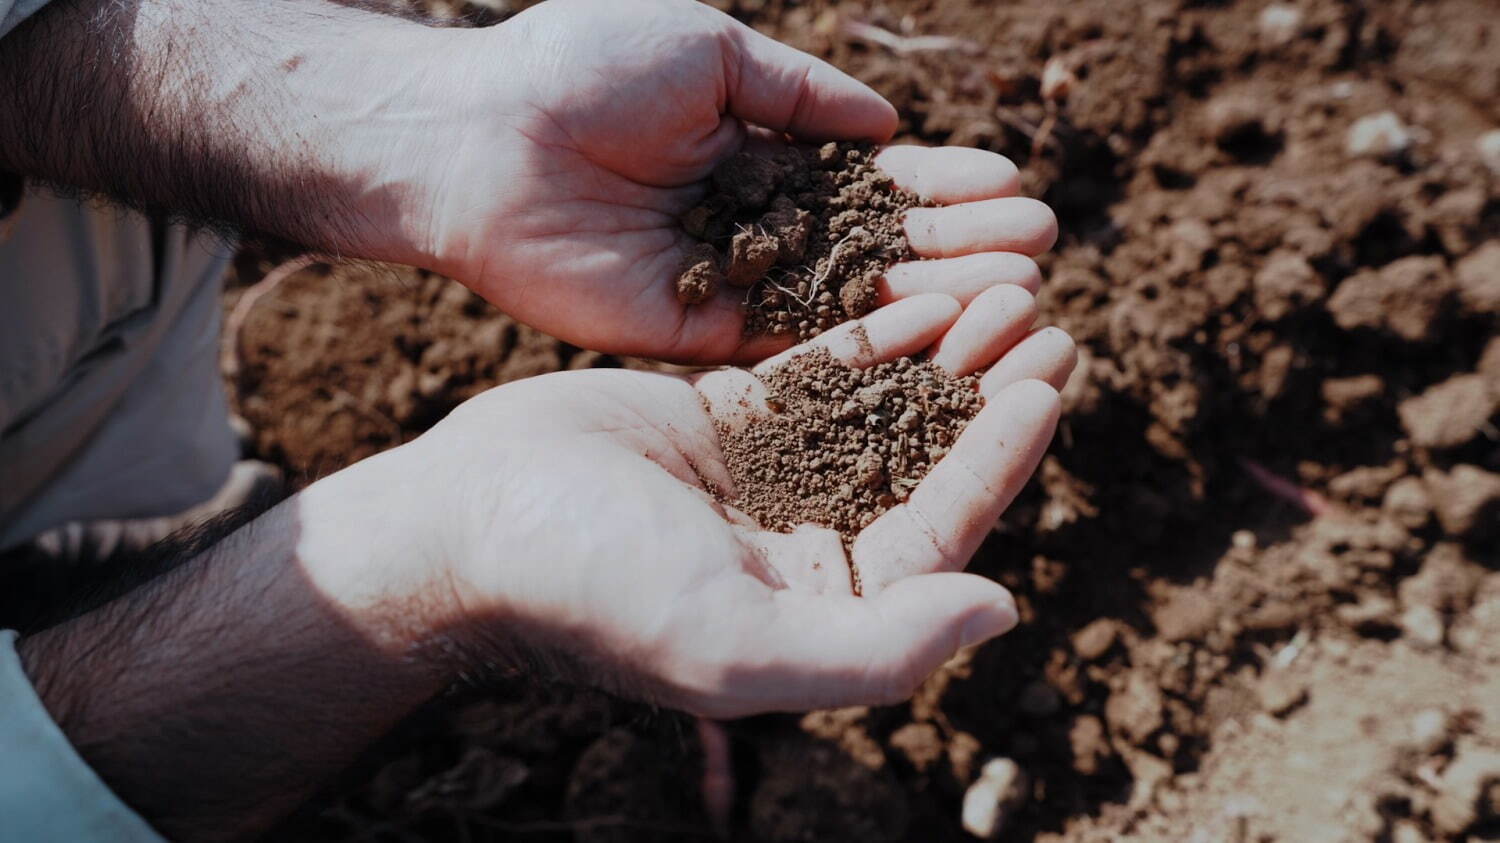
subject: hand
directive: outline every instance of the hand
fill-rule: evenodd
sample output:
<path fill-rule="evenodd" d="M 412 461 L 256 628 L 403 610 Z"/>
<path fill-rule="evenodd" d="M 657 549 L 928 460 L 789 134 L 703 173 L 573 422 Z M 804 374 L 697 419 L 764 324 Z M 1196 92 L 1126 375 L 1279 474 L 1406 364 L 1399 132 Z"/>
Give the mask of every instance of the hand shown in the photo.
<path fill-rule="evenodd" d="M 425 253 L 405 258 L 453 276 L 517 318 L 573 343 L 594 349 L 690 362 L 753 361 L 786 346 L 786 338 L 746 342 L 734 290 L 691 308 L 676 301 L 672 282 L 689 241 L 677 218 L 695 203 L 712 168 L 744 144 L 748 124 L 803 139 L 888 139 L 896 125 L 896 111 L 869 88 L 818 60 L 776 42 L 708 7 L 688 0 L 623 4 L 609 0 L 553 0 L 488 31 L 455 32 L 429 95 L 457 120 L 440 131 L 457 150 L 440 156 L 426 152 L 435 132 L 418 136 L 400 158 L 426 168 L 408 182 L 437 188 L 415 194 L 431 225 Z M 1043 204 L 1018 196 L 1015 166 L 1001 156 L 975 149 L 895 147 L 877 159 L 899 184 L 948 207 L 912 210 L 906 224 L 914 252 L 935 261 L 893 266 L 880 292 L 884 302 L 923 292 L 944 292 L 966 302 L 988 286 L 1014 282 L 1035 291 L 1040 279 L 1031 257 L 1052 245 L 1056 220 Z"/>
<path fill-rule="evenodd" d="M 989 580 L 959 572 L 1036 467 L 1056 427 L 1059 388 L 1074 366 L 1073 342 L 1057 328 L 1028 333 L 1036 313 L 1031 295 L 1016 286 L 1003 286 L 981 293 L 965 312 L 946 295 L 916 295 L 865 317 L 868 347 L 855 340 L 849 323 L 790 353 L 820 345 L 847 363 L 862 366 L 930 349 L 934 361 L 952 373 L 968 374 L 989 366 L 981 382 L 989 403 L 910 497 L 870 524 L 851 547 L 866 586 L 864 598 L 852 596 L 844 550 L 835 532 L 808 525 L 791 534 L 770 533 L 708 495 L 704 481 L 732 489 L 712 421 L 737 424 L 756 413 L 752 372 L 727 368 L 690 378 L 613 369 L 545 375 L 491 390 L 463 405 L 423 437 L 388 455 L 410 481 L 428 508 L 404 516 L 435 527 L 451 593 L 434 623 L 485 663 L 551 668 L 567 677 L 714 717 L 903 699 L 958 648 L 1001 634 L 1016 623 L 1015 606 L 1005 589 Z"/>

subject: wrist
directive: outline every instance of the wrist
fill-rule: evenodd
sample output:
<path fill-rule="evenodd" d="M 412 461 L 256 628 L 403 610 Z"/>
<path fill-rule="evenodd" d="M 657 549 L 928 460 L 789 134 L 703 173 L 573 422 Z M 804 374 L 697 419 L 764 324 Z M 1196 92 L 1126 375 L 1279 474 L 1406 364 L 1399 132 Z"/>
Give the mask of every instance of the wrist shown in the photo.
<path fill-rule="evenodd" d="M 457 620 L 447 554 L 442 550 L 441 513 L 434 496 L 419 486 L 428 474 L 409 444 L 369 458 L 314 483 L 296 498 L 298 531 L 294 552 L 297 564 L 312 587 L 375 650 L 395 664 L 410 667 L 410 678 L 434 692 L 457 677 L 466 666 L 452 664 L 446 641 Z"/>

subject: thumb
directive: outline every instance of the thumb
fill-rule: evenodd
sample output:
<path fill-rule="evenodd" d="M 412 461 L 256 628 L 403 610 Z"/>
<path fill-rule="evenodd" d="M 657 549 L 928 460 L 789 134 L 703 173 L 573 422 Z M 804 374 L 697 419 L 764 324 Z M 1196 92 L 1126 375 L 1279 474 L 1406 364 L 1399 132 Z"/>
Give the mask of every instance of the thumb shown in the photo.
<path fill-rule="evenodd" d="M 737 670 L 740 688 L 748 692 L 737 699 L 734 712 L 714 716 L 737 716 L 768 711 L 795 711 L 863 704 L 891 704 L 909 699 L 919 685 L 962 647 L 977 644 L 1008 631 L 1017 623 L 1017 610 L 1009 591 L 991 580 L 965 573 L 937 573 L 905 578 L 892 584 L 874 598 L 823 595 L 789 590 L 775 592 L 772 615 L 760 624 L 760 633 L 743 640 L 741 664 L 756 666 Z"/>
<path fill-rule="evenodd" d="M 884 143 L 894 134 L 899 119 L 895 108 L 875 91 L 827 63 L 736 22 L 731 26 L 726 69 L 727 112 L 743 120 L 805 140 L 867 140 Z"/>

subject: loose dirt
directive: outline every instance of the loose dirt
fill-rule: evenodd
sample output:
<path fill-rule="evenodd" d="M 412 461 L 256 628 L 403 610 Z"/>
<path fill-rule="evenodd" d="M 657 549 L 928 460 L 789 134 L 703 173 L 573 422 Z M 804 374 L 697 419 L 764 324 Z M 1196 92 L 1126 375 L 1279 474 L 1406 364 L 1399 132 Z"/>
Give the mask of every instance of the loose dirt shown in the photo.
<path fill-rule="evenodd" d="M 715 294 L 724 285 L 745 289 L 746 333 L 791 334 L 804 341 L 844 321 L 863 316 L 876 306 L 876 284 L 889 266 L 910 256 L 901 218 L 905 210 L 925 204 L 916 195 L 898 188 L 873 163 L 874 149 L 870 144 L 830 143 L 817 147 L 794 146 L 737 155 L 725 161 L 712 173 L 710 194 L 681 218 L 684 230 L 702 242 L 689 253 L 675 285 L 679 301 L 695 305 Z"/>
<path fill-rule="evenodd" d="M 789 533 L 801 524 L 812 523 L 839 531 L 847 550 L 861 530 L 894 505 L 904 501 L 937 461 L 943 457 L 984 403 L 975 377 L 953 378 L 932 363 L 905 357 L 862 370 L 845 365 L 821 349 L 786 362 L 763 377 L 771 414 L 754 416 L 746 425 L 719 424 L 721 445 L 737 494 L 730 502 L 751 516 L 764 528 Z M 851 574 L 856 595 L 860 592 L 860 576 L 851 560 Z"/>
<path fill-rule="evenodd" d="M 950 662 L 909 704 L 757 718 L 729 724 L 737 781 L 731 840 L 972 840 L 959 824 L 964 796 L 990 758 L 1013 758 L 1030 780 L 1026 802 L 1007 811 L 1005 839 L 1021 841 L 1159 840 L 1465 840 L 1500 835 L 1500 689 L 1500 415 L 1500 174 L 1484 162 L 1500 123 L 1500 22 L 1493 0 L 1236 2 L 887 0 L 884 4 L 723 0 L 731 13 L 860 77 L 898 106 L 900 141 L 978 146 L 1013 157 L 1027 192 L 1058 209 L 1062 233 L 1038 301 L 1044 319 L 1073 333 L 1082 349 L 1058 437 L 1041 470 L 970 564 L 1015 593 L 1023 622 L 1013 633 Z M 594 694 L 520 684 L 446 698 L 406 725 L 280 840 L 713 840 L 699 806 L 697 731 L 682 719 Z M 256 430 L 256 452 L 309 475 L 413 437 L 464 396 L 525 373 L 585 365 L 638 365 L 579 351 L 521 327 L 439 279 L 409 273 L 307 272 L 264 301 L 246 327 L 246 369 L 232 390 Z M 629 769 L 600 766 L 622 728 L 655 748 Z M 240 278 L 253 281 L 266 266 L 247 259 Z"/>

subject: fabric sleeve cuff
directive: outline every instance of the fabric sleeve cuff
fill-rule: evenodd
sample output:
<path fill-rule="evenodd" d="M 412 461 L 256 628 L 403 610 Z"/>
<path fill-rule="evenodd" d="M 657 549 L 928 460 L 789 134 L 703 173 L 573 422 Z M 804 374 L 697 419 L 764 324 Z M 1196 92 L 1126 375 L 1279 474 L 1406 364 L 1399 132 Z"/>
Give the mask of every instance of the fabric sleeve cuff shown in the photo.
<path fill-rule="evenodd" d="M 0 837 L 44 843 L 118 841 L 125 843 L 163 843 L 164 839 L 119 799 L 81 758 L 45 708 L 24 671 L 15 647 L 17 633 L 0 629 L 0 819 Z"/>

